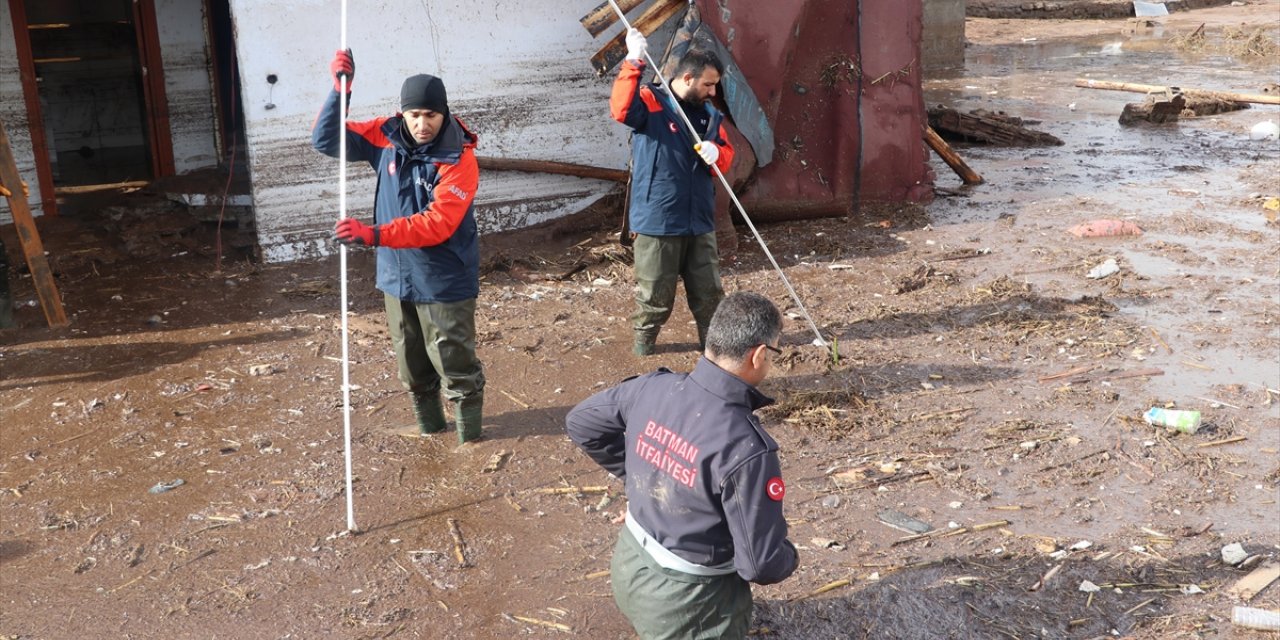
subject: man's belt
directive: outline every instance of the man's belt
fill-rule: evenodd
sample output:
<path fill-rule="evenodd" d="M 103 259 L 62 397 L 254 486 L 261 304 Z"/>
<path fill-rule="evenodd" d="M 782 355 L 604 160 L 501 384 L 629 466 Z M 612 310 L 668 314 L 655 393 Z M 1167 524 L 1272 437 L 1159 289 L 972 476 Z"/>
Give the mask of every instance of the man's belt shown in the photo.
<path fill-rule="evenodd" d="M 644 529 L 632 516 L 628 509 L 625 519 L 625 525 L 635 538 L 643 550 L 659 565 L 665 568 L 693 575 L 704 576 L 716 576 L 732 574 L 736 572 L 732 560 L 715 566 L 707 566 L 693 563 L 678 556 L 664 547 Z"/>

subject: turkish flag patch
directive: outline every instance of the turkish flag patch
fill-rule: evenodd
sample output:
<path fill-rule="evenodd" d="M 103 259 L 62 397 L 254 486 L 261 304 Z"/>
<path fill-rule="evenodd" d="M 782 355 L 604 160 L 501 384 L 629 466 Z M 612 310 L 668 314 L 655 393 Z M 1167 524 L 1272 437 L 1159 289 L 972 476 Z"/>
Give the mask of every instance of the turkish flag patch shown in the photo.
<path fill-rule="evenodd" d="M 775 501 L 782 501 L 785 494 L 785 485 L 783 481 L 780 477 L 773 477 L 766 484 L 766 491 L 769 498 Z"/>

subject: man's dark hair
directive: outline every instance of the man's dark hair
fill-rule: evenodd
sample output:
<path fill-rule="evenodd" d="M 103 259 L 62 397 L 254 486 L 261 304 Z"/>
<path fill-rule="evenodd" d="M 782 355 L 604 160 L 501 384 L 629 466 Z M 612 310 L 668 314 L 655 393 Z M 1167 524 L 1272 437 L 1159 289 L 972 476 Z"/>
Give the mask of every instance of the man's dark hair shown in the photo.
<path fill-rule="evenodd" d="M 751 292 L 736 292 L 725 297 L 714 312 L 706 334 L 706 348 L 713 355 L 741 361 L 750 350 L 762 344 L 771 344 L 780 337 L 782 322 L 781 314 L 775 305 L 762 295 Z"/>
<path fill-rule="evenodd" d="M 710 50 L 691 48 L 680 60 L 675 69 L 674 77 L 678 78 L 689 72 L 695 77 L 700 77 L 707 67 L 713 67 L 720 75 L 724 75 L 724 66 L 717 54 Z"/>

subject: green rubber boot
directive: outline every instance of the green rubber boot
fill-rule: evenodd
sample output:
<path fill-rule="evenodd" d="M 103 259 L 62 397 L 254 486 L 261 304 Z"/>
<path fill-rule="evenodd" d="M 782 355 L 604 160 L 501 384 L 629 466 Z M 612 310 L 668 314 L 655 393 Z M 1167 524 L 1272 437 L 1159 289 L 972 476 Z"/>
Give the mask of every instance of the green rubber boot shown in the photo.
<path fill-rule="evenodd" d="M 478 440 L 482 437 L 482 415 L 483 395 L 478 395 L 459 401 L 456 405 L 456 425 L 460 444 Z"/>
<path fill-rule="evenodd" d="M 430 392 L 418 393 L 412 393 L 414 413 L 418 423 L 420 434 L 426 434 L 437 433 L 445 431 L 447 425 L 442 402 L 438 392 Z"/>
<path fill-rule="evenodd" d="M 633 354 L 639 356 L 648 356 L 654 354 L 656 349 L 656 335 L 646 332 L 636 331 L 634 336 L 633 347 Z"/>

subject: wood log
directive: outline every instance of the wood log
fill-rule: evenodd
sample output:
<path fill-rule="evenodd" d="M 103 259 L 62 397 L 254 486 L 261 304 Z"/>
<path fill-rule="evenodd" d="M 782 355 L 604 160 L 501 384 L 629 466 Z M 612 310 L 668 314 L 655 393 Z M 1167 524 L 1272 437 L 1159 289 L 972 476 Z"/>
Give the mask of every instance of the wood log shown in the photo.
<path fill-rule="evenodd" d="M 1134 103 L 1126 104 L 1119 118 L 1119 124 L 1124 125 L 1131 125 L 1136 122 L 1142 121 L 1160 124 L 1177 122 L 1186 104 L 1186 100 L 1180 93 L 1167 100 L 1159 100 L 1150 98 L 1144 103 Z"/>
<path fill-rule="evenodd" d="M 10 207 L 16 230 L 47 322 L 50 327 L 63 327 L 69 324 L 61 299 L 45 255 L 42 243 L 26 198 L 14 195 L 9 198 Z M 11 185 L 20 193 L 23 182 L 16 166 L 8 137 L 2 122 L 0 122 L 0 183 Z"/>
<path fill-rule="evenodd" d="M 606 0 L 580 19 L 580 22 L 594 38 L 617 22 L 617 14 Z M 643 3 L 643 0 L 618 0 L 617 4 L 624 13 L 628 12 Z"/>
<path fill-rule="evenodd" d="M 1053 135 L 1024 127 L 1020 119 L 990 112 L 976 111 L 967 114 L 945 107 L 928 108 L 928 124 L 937 132 L 945 132 L 983 143 L 1001 146 L 1059 146 L 1064 144 L 1062 140 Z"/>
<path fill-rule="evenodd" d="M 477 161 L 480 168 L 485 170 L 504 171 L 518 171 L 534 173 L 547 173 L 605 180 L 623 183 L 627 182 L 629 175 L 628 171 L 561 162 L 540 160 L 484 157 L 477 156 Z"/>
<path fill-rule="evenodd" d="M 1171 92 L 1180 90 L 1184 95 L 1201 94 L 1229 101 L 1251 103 L 1280 105 L 1280 95 L 1266 95 L 1193 89 L 1121 82 L 1113 82 L 1080 78 L 1075 81 L 1075 87 L 1095 89 L 1133 92 L 1146 94 Z"/>
<path fill-rule="evenodd" d="M 984 182 L 983 177 L 969 167 L 964 161 L 936 132 L 932 127 L 925 125 L 923 129 L 923 138 L 929 146 L 959 176 L 966 185 L 976 185 Z"/>
<path fill-rule="evenodd" d="M 681 0 L 660 0 L 652 5 L 638 18 L 632 22 L 632 26 L 640 31 L 646 36 L 650 35 L 685 6 L 685 2 Z M 626 32 L 621 31 L 591 57 L 591 62 L 598 75 L 603 75 L 622 61 L 626 54 L 625 38 Z"/>

